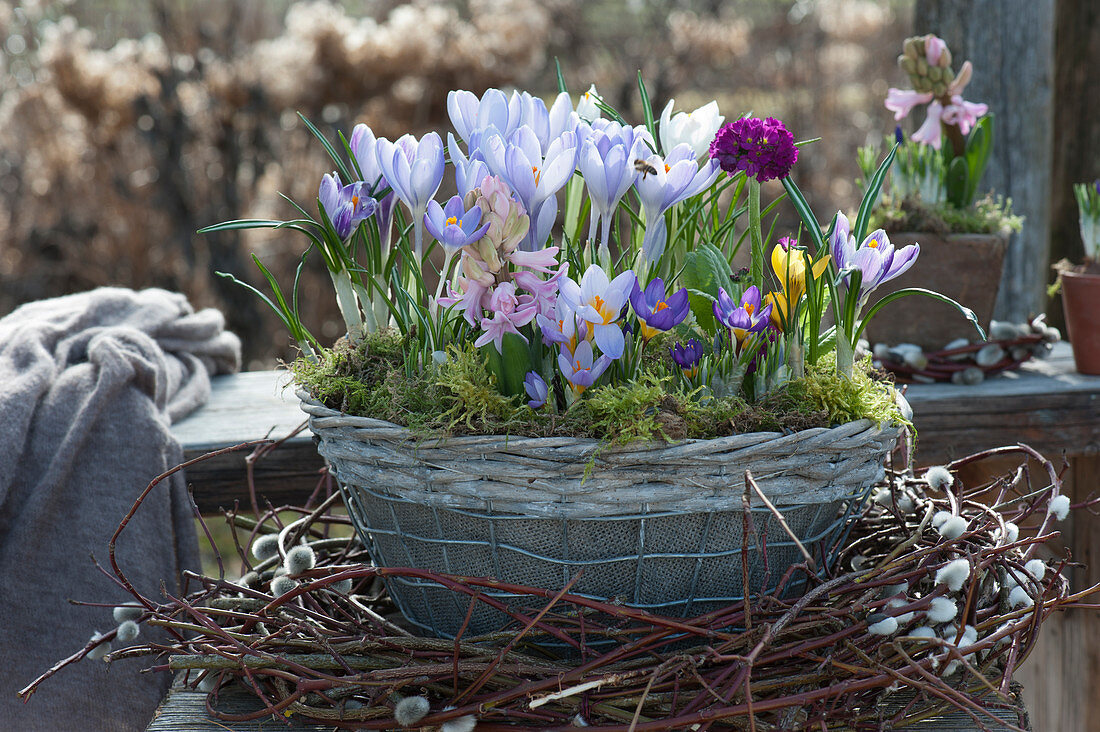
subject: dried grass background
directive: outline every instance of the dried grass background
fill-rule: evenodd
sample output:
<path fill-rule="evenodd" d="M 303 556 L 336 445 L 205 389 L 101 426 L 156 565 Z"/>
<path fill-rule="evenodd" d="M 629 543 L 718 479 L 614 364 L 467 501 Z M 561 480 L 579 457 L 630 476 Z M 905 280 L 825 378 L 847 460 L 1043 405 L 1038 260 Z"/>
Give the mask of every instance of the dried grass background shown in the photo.
<path fill-rule="evenodd" d="M 199 306 L 219 306 L 245 342 L 246 367 L 267 368 L 295 354 L 286 335 L 252 295 L 212 275 L 222 269 L 259 282 L 249 257 L 254 252 L 288 283 L 304 244 L 290 233 L 257 232 L 198 237 L 196 228 L 232 217 L 289 217 L 278 192 L 309 202 L 328 161 L 295 116 L 299 111 L 330 133 L 365 121 L 383 136 L 447 128 L 446 90 L 517 86 L 546 96 L 556 92 L 552 59 L 560 57 L 571 92 L 581 92 L 593 81 L 611 103 L 641 119 L 633 78 L 641 68 L 658 111 L 671 96 L 689 110 L 714 97 L 727 117 L 746 111 L 783 118 L 799 139 L 821 136 L 825 140 L 805 150 L 795 174 L 819 212 L 855 205 L 855 147 L 892 130 L 894 121 L 881 105 L 888 85 L 902 83 L 894 62 L 901 40 L 910 32 L 912 0 L 459 0 L 401 3 L 390 0 L 154 0 L 0 1 L 0 317 L 24 302 L 110 284 L 134 287 L 160 286 L 184 292 Z M 303 283 L 311 330 L 330 340 L 339 336 L 339 318 L 318 261 Z"/>

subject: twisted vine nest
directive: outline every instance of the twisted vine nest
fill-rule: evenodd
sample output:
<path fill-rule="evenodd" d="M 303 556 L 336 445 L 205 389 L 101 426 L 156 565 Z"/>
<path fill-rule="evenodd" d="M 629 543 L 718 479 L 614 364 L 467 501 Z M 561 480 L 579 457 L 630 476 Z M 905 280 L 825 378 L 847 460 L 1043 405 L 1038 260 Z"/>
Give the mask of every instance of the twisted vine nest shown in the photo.
<path fill-rule="evenodd" d="M 135 591 L 110 554 L 114 580 L 131 590 L 141 606 L 140 623 L 169 630 L 171 642 L 133 645 L 106 657 L 153 656 L 156 671 L 186 671 L 186 683 L 208 690 L 208 713 L 222 721 L 293 714 L 362 729 L 395 729 L 394 710 L 402 698 L 423 697 L 427 711 L 402 728 L 439 729 L 459 718 L 475 718 L 478 730 L 561 728 L 577 724 L 603 730 L 876 728 L 884 722 L 897 728 L 945 709 L 964 710 L 982 730 L 994 719 L 989 706 L 1011 702 L 1011 675 L 1033 647 L 1043 620 L 1096 590 L 1072 593 L 1063 574 L 1066 560 L 1033 561 L 1055 537 L 1061 481 L 1056 467 L 1029 448 L 1019 446 L 987 451 L 946 467 L 1017 454 L 1022 467 L 983 485 L 947 484 L 944 494 L 931 490 L 925 475 L 890 472 L 854 526 L 835 573 L 820 575 L 804 563 L 787 574 L 777 592 L 682 621 L 559 592 L 409 569 L 372 567 L 357 541 L 333 537 L 330 531 L 348 520 L 331 512 L 335 494 L 314 507 L 272 509 L 256 519 L 229 513 L 241 547 L 259 533 L 278 533 L 279 555 L 252 565 L 243 550 L 240 559 L 250 572 L 240 581 L 189 573 L 186 596 L 152 598 Z M 485 602 L 513 618 L 505 632 L 453 641 L 416 637 L 394 622 L 380 580 L 409 575 L 439 583 L 472 607 Z M 316 565 L 293 576 L 293 587 L 277 598 L 269 590 L 272 575 L 288 550 L 305 541 L 315 550 Z M 239 684 L 257 697 L 261 709 L 248 715 L 219 712 L 219 688 Z M 116 636 L 110 632 L 56 665 L 20 693 L 27 698 L 42 681 Z M 541 610 L 511 610 L 483 590 L 540 598 Z M 808 578 L 808 591 L 796 599 L 781 600 L 783 583 Z M 967 567 L 953 579 L 944 577 L 945 566 L 962 558 Z M 898 688 L 913 692 L 901 706 L 884 704 Z M 548 650 L 548 641 L 572 646 L 572 655 Z M 300 518 L 284 525 L 279 519 L 289 510 Z"/>

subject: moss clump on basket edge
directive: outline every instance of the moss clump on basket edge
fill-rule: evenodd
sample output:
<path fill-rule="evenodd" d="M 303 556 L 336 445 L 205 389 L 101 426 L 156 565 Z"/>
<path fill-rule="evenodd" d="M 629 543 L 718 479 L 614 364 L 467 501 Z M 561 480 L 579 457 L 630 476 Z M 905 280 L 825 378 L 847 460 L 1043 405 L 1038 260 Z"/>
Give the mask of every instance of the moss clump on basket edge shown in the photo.
<path fill-rule="evenodd" d="M 639 380 L 628 384 L 595 386 L 569 408 L 559 413 L 530 409 L 522 398 L 501 395 L 481 353 L 469 345 L 449 347 L 447 359 L 421 374 L 405 374 L 405 340 L 391 330 L 368 335 L 354 349 L 344 342 L 324 352 L 316 364 L 303 358 L 290 365 L 296 382 L 328 407 L 353 415 L 383 420 L 408 427 L 419 434 L 493 434 L 588 437 L 620 444 L 638 440 L 708 439 L 746 432 L 791 432 L 869 418 L 879 423 L 905 423 L 895 403 L 892 384 L 872 377 L 869 360 L 861 363 L 852 381 L 835 374 L 835 362 L 827 355 L 803 377 L 751 404 L 737 396 L 717 398 L 681 386 L 671 371 L 654 362 Z"/>

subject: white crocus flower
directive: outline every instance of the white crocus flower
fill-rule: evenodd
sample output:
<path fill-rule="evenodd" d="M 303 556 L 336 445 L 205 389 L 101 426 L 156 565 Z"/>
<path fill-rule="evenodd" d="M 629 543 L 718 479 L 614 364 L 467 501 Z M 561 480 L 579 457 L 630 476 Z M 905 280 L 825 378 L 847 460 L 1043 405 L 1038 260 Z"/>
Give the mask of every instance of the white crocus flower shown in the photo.
<path fill-rule="evenodd" d="M 679 112 L 673 116 L 674 100 L 670 99 L 661 114 L 660 121 L 659 135 L 662 148 L 666 153 L 680 144 L 685 143 L 691 146 L 697 158 L 703 157 L 709 151 L 709 146 L 725 119 L 719 112 L 717 102 L 713 101 L 690 112 Z"/>
<path fill-rule="evenodd" d="M 580 98 L 576 108 L 576 112 L 580 119 L 589 123 L 601 118 L 601 111 L 596 104 L 597 100 L 602 100 L 593 83 L 587 92 L 583 93 Z"/>

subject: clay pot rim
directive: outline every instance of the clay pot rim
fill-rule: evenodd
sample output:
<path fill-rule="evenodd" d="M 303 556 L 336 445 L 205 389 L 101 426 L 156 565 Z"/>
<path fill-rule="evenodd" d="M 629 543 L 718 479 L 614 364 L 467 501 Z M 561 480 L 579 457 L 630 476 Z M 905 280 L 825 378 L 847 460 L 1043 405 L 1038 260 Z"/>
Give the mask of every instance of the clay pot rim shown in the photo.
<path fill-rule="evenodd" d="M 1080 281 L 1093 281 L 1100 285 L 1100 274 L 1080 273 L 1069 270 L 1066 270 L 1060 273 L 1060 278 L 1076 279 Z"/>

